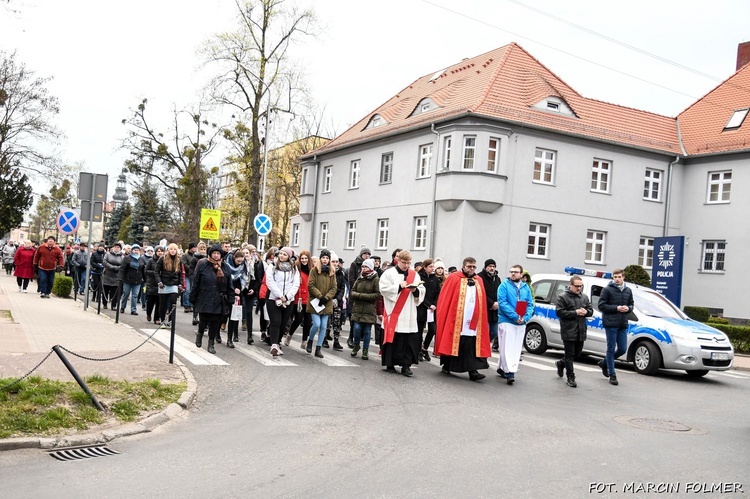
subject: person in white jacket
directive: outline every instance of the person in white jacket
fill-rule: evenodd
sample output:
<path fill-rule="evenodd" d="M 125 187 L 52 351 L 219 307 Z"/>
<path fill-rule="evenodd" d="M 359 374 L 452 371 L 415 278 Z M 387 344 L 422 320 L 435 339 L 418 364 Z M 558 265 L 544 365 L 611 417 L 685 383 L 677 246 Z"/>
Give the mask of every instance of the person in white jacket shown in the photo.
<path fill-rule="evenodd" d="M 412 258 L 411 253 L 407 250 L 401 250 L 395 257 L 396 265 L 385 271 L 380 278 L 379 288 L 384 300 L 384 318 L 383 322 L 384 334 L 382 349 L 382 363 L 388 372 L 396 372 L 395 365 L 402 366 L 400 373 L 408 377 L 414 375 L 409 366 L 418 364 L 418 355 L 421 349 L 421 339 L 418 333 L 417 318 L 417 307 L 423 300 L 425 296 L 425 288 L 418 274 L 410 266 Z"/>
<path fill-rule="evenodd" d="M 268 295 L 266 301 L 266 308 L 268 313 L 270 324 L 269 328 L 272 346 L 270 350 L 271 356 L 283 355 L 280 345 L 281 335 L 284 327 L 289 321 L 294 309 L 295 303 L 294 299 L 300 284 L 300 276 L 295 266 L 290 262 L 295 253 L 290 247 L 283 247 L 275 258 L 274 264 L 266 269 L 266 285 L 268 289 Z"/>

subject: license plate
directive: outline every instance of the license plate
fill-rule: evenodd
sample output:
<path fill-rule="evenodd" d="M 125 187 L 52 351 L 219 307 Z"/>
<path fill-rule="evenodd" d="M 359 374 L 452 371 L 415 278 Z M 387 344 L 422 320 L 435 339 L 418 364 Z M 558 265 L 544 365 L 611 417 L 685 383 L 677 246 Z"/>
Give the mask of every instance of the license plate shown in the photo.
<path fill-rule="evenodd" d="M 728 360 L 729 358 L 729 354 L 727 353 L 712 352 L 711 355 L 711 360 Z"/>

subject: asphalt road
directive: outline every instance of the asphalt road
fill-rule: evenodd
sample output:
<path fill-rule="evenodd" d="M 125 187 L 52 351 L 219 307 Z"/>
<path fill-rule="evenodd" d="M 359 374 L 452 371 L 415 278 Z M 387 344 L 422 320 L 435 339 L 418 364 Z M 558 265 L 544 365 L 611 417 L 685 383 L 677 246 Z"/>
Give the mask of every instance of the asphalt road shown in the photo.
<path fill-rule="evenodd" d="M 39 449 L 0 453 L 3 497 L 412 497 L 692 497 L 699 486 L 703 497 L 718 497 L 718 483 L 734 491 L 727 498 L 750 494 L 750 377 L 749 373 L 712 374 L 692 380 L 682 372 L 664 372 L 652 377 L 637 375 L 627 368 L 619 369 L 620 386 L 611 386 L 592 360 L 577 364 L 578 389 L 569 388 L 555 373 L 553 362 L 562 354 L 553 350 L 542 356 L 525 354 L 515 385 L 509 386 L 491 370 L 483 382 L 470 382 L 466 375 L 443 376 L 436 360 L 416 367 L 413 379 L 384 372 L 376 355 L 368 361 L 350 358 L 349 351 L 324 350 L 326 364 L 301 351 L 298 341 L 285 348 L 284 365 L 265 365 L 258 360 L 271 357 L 257 345 L 233 350 L 217 344 L 217 354 L 227 365 L 188 365 L 199 384 L 197 401 L 187 417 L 157 429 L 153 433 L 112 442 L 109 446 L 121 455 L 60 463 Z M 178 314 L 180 336 L 192 341 L 195 335 L 184 314 Z M 144 326 L 143 316 L 122 318 L 136 326 Z M 670 489 L 673 493 L 647 493 Z"/>

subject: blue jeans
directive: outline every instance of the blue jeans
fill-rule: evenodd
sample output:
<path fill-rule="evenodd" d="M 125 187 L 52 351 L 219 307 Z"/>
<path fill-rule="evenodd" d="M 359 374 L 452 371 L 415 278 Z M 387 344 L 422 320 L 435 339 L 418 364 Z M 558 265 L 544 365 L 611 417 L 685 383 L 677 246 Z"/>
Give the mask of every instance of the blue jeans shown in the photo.
<path fill-rule="evenodd" d="M 491 342 L 495 340 L 498 336 L 499 324 L 496 322 L 492 323 L 489 323 L 489 330 L 490 338 Z"/>
<path fill-rule="evenodd" d="M 606 337 L 607 342 L 606 359 L 609 375 L 611 376 L 615 375 L 615 369 L 614 360 L 627 352 L 627 336 L 628 326 L 623 327 L 605 327 Z"/>
<path fill-rule="evenodd" d="M 123 282 L 122 285 L 123 287 L 121 305 L 121 311 L 124 310 L 127 304 L 127 300 L 129 293 L 131 296 L 131 312 L 137 312 L 138 294 L 139 289 L 141 288 L 141 284 L 134 284 Z"/>
<path fill-rule="evenodd" d="M 85 268 L 81 268 L 77 269 L 78 275 L 79 291 L 82 295 L 83 294 L 85 290 L 85 281 L 87 273 L 87 269 L 84 267 Z"/>
<path fill-rule="evenodd" d="M 47 270 L 39 269 L 38 274 L 38 279 L 39 283 L 40 293 L 44 295 L 50 295 L 54 281 L 55 275 L 55 270 Z"/>
<path fill-rule="evenodd" d="M 370 342 L 371 336 L 372 324 L 368 323 L 352 322 L 352 326 L 354 339 L 354 344 L 359 347 L 360 341 L 360 337 L 363 336 L 362 345 L 362 350 L 368 350 Z"/>
<path fill-rule="evenodd" d="M 189 294 L 191 290 L 191 285 L 190 278 L 186 276 L 185 277 L 185 287 L 184 291 L 182 295 L 182 303 L 183 307 L 191 307 L 193 306 L 189 298 Z"/>
<path fill-rule="evenodd" d="M 325 333 L 329 317 L 329 315 L 325 315 L 311 314 L 312 321 L 312 325 L 309 336 L 308 341 L 313 341 L 315 336 L 316 332 L 319 332 L 318 337 L 317 346 L 321 347 L 325 339 L 326 334 Z"/>

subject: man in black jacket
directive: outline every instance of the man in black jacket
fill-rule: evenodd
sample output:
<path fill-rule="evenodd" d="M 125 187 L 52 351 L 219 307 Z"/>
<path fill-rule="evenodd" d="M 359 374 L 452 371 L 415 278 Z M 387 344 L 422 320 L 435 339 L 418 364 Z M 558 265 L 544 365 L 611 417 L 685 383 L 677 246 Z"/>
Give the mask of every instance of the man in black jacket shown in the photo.
<path fill-rule="evenodd" d="M 128 255 L 123 258 L 119 271 L 118 278 L 122 283 L 122 298 L 120 306 L 120 313 L 124 313 L 127 303 L 128 295 L 131 294 L 131 315 L 138 315 L 137 308 L 137 303 L 138 293 L 141 286 L 145 279 L 145 260 L 141 254 L 141 247 L 137 244 L 133 244 Z"/>
<path fill-rule="evenodd" d="M 615 269 L 612 274 L 612 280 L 601 292 L 597 307 L 602 313 L 602 320 L 606 335 L 607 342 L 606 361 L 600 361 L 599 364 L 605 377 L 609 377 L 610 384 L 619 385 L 615 371 L 614 360 L 627 352 L 628 317 L 635 306 L 631 289 L 626 286 L 624 280 L 624 272 L 620 269 Z"/>
<path fill-rule="evenodd" d="M 498 345 L 497 341 L 498 333 L 498 311 L 497 292 L 502 280 L 496 271 L 496 264 L 495 260 L 490 258 L 485 261 L 483 270 L 477 274 L 482 279 L 486 293 L 487 308 L 486 306 L 488 318 L 490 337 L 493 351 L 498 351 Z"/>
<path fill-rule="evenodd" d="M 562 359 L 556 362 L 558 377 L 563 377 L 563 370 L 567 371 L 567 385 L 576 388 L 573 360 L 581 354 L 586 336 L 587 328 L 586 317 L 593 316 L 593 310 L 590 300 L 583 291 L 583 282 L 579 276 L 572 276 L 568 288 L 557 297 L 556 313 L 560 321 L 560 331 L 565 353 Z"/>

